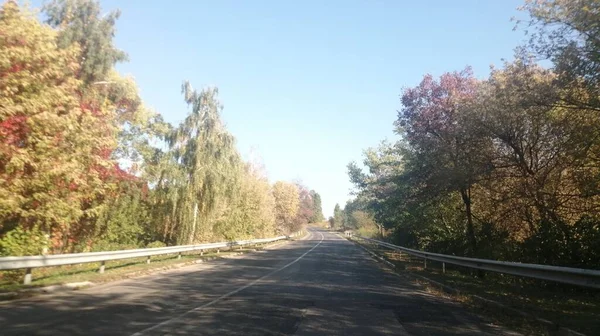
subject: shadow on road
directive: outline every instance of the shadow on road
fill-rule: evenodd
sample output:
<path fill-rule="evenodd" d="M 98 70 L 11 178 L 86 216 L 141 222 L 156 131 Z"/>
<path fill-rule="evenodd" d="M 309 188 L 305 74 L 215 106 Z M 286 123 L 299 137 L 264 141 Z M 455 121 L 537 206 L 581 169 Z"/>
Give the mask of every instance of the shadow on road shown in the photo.
<path fill-rule="evenodd" d="M 460 306 L 424 292 L 418 287 L 382 270 L 359 249 L 352 244 L 331 234 L 326 234 L 326 240 L 301 260 L 239 292 L 220 300 L 205 308 L 193 310 L 214 300 L 290 263 L 318 243 L 320 239 L 310 239 L 291 243 L 277 249 L 175 270 L 162 274 L 142 277 L 71 293 L 18 301 L 0 305 L 0 335 L 129 335 L 150 328 L 144 335 L 376 335 L 380 334 L 447 335 L 506 334 L 507 332 L 466 313 Z"/>

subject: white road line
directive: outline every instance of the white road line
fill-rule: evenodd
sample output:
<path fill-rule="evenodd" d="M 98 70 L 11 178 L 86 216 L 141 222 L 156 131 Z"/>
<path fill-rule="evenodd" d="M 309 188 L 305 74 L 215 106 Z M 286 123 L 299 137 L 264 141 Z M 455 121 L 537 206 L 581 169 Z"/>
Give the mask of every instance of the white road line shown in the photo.
<path fill-rule="evenodd" d="M 148 328 L 135 333 L 130 336 L 140 336 L 145 334 L 145 333 L 156 329 L 169 324 L 182 318 L 192 313 L 203 309 L 209 307 L 218 302 L 256 284 L 261 281 L 267 278 L 280 271 L 285 269 L 294 264 L 300 260 L 320 245 L 324 239 L 324 235 L 320 231 L 321 238 L 319 242 L 309 250 L 303 254 L 299 257 L 287 264 L 253 281 L 248 284 L 228 293 L 225 294 L 207 303 L 192 309 L 175 317 Z"/>

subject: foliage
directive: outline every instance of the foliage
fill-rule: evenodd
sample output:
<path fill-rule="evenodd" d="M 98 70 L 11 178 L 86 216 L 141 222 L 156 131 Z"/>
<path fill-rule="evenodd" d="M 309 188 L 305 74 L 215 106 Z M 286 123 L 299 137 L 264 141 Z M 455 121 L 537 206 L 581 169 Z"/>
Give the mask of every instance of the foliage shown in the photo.
<path fill-rule="evenodd" d="M 372 214 L 376 221 L 394 230 L 392 237 L 399 244 L 438 252 L 498 259 L 594 268 L 600 260 L 599 256 L 591 252 L 598 243 L 596 231 L 600 191 L 598 185 L 597 152 L 599 141 L 599 116 L 565 102 L 569 91 L 586 90 L 583 86 L 560 87 L 553 71 L 539 67 L 526 59 L 518 59 L 499 70 L 493 69 L 488 80 L 469 84 L 467 91 L 459 85 L 464 77 L 460 74 L 446 74 L 436 83 L 427 75 L 417 88 L 406 90 L 397 126 L 404 139 L 392 146 L 383 146 L 366 152 L 364 163 L 368 170 L 365 174 L 354 162 L 348 166 L 350 178 L 357 190 L 357 198 L 347 204 L 346 217 L 358 210 Z M 448 105 L 460 92 L 468 92 L 454 105 Z"/>
<path fill-rule="evenodd" d="M 313 220 L 314 214 L 314 204 L 311 193 L 305 186 L 298 182 L 297 181 L 296 186 L 298 191 L 299 203 L 298 211 L 294 220 L 295 226 L 299 228 L 301 226 L 307 224 Z"/>
<path fill-rule="evenodd" d="M 5 256 L 24 256 L 41 255 L 47 253 L 50 242 L 48 237 L 39 227 L 35 226 L 30 229 L 16 228 L 5 235 L 0 241 L 0 255 Z"/>
<path fill-rule="evenodd" d="M 343 211 L 340 207 L 340 205 L 336 203 L 334 209 L 334 213 L 333 220 L 334 218 L 333 228 L 340 229 L 340 228 L 344 228 L 344 215 Z"/>
<path fill-rule="evenodd" d="M 235 145 L 235 138 L 227 130 L 221 119 L 221 105 L 216 87 L 195 91 L 186 81 L 181 89 L 190 112 L 180 125 L 172 125 L 164 121 L 161 115 L 145 108 L 133 77 L 119 75 L 114 65 L 127 59 L 126 54 L 115 47 L 114 40 L 119 10 L 103 14 L 99 2 L 94 0 L 53 0 L 43 8 L 48 25 L 42 24 L 30 13 L 11 1 L 5 3 L 0 11 L 0 240 L 7 254 L 38 253 L 39 244 L 29 244 L 26 240 L 50 239 L 42 245 L 51 253 L 114 250 L 156 245 L 181 244 L 273 236 L 280 232 L 293 232 L 306 222 L 323 218 L 319 194 L 305 187 L 283 182 L 271 186 L 262 169 L 243 161 Z M 32 250 L 17 250 L 21 246 Z"/>
<path fill-rule="evenodd" d="M 300 207 L 300 203 L 298 187 L 294 184 L 281 181 L 277 181 L 273 186 L 273 192 L 275 203 L 276 223 L 278 232 L 288 234 L 295 231 L 297 223 L 295 219 L 298 213 Z"/>
<path fill-rule="evenodd" d="M 100 4 L 94 0 L 54 0 L 43 7 L 47 17 L 46 22 L 54 27 L 60 28 L 57 40 L 58 46 L 62 48 L 68 48 L 75 44 L 79 45 L 82 52 L 80 56 L 81 64 L 81 70 L 78 76 L 85 85 L 93 84 L 98 81 L 104 81 L 116 63 L 127 60 L 127 55 L 114 46 L 112 40 L 115 34 L 115 24 L 120 15 L 118 10 L 104 15 L 100 14 Z"/>
<path fill-rule="evenodd" d="M 561 86 L 567 87 L 571 84 L 584 82 L 587 89 L 586 95 L 577 94 L 567 96 L 569 102 L 576 104 L 580 108 L 600 111 L 600 98 L 597 93 L 600 86 L 600 41 L 599 37 L 600 29 L 597 24 L 600 20 L 600 6 L 597 0 L 527 0 L 522 9 L 530 14 L 530 19 L 527 23 L 527 27 L 532 29 L 528 49 L 542 58 L 551 60 L 554 64 L 554 70 L 559 75 Z"/>
<path fill-rule="evenodd" d="M 312 215 L 309 221 L 312 223 L 318 223 L 324 220 L 325 219 L 323 215 L 322 208 L 322 203 L 320 195 L 315 190 L 311 190 L 310 192 L 310 196 L 312 200 Z"/>
<path fill-rule="evenodd" d="M 74 77 L 78 70 L 77 57 L 79 52 L 78 48 L 59 49 L 55 41 L 56 33 L 48 27 L 41 24 L 30 14 L 22 11 L 12 2 L 6 2 L 0 14 L 1 48 L 0 71 L 0 102 L 1 108 L 0 141 L 0 214 L 2 219 L 1 230 L 5 232 L 17 226 L 27 228 L 36 225 L 43 231 L 53 236 L 53 248 L 58 250 L 73 249 L 76 240 L 85 239 L 93 230 L 93 219 L 101 208 L 100 201 L 112 186 L 107 179 L 114 166 L 107 157 L 114 145 L 111 123 L 112 115 L 106 104 L 89 100 L 79 94 L 78 89 L 80 82 Z"/>
<path fill-rule="evenodd" d="M 598 168 L 600 148 L 600 123 L 598 111 L 598 55 L 597 26 L 599 9 L 597 1 L 529 0 L 524 7 L 531 15 L 530 25 L 535 29 L 528 46 L 517 50 L 514 61 L 504 63 L 501 69 L 492 68 L 487 80 L 475 80 L 469 70 L 444 74 L 437 81 L 427 74 L 417 87 L 405 89 L 395 129 L 402 139 L 366 151 L 362 169 L 355 163 L 348 164 L 348 174 L 355 187 L 356 198 L 347 203 L 344 212 L 347 223 L 358 228 L 354 213 L 361 211 L 371 216 L 377 224 L 392 231 L 391 239 L 401 245 L 438 252 L 488 258 L 588 268 L 597 268 L 600 263 L 598 230 L 600 199 L 600 172 Z M 553 66 L 550 70 L 535 64 L 525 49 L 552 60 Z"/>
<path fill-rule="evenodd" d="M 159 248 L 164 247 L 167 245 L 163 242 L 159 241 L 155 241 L 148 243 L 146 246 L 146 248 Z"/>

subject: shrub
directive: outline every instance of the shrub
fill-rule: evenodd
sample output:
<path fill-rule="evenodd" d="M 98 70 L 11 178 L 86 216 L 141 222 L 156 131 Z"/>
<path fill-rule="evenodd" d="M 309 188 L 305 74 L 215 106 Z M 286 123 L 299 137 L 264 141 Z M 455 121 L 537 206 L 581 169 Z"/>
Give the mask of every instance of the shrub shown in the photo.
<path fill-rule="evenodd" d="M 158 241 L 154 241 L 152 242 L 147 244 L 146 248 L 155 248 L 166 247 L 166 244 L 164 242 Z"/>
<path fill-rule="evenodd" d="M 41 255 L 46 253 L 50 243 L 49 236 L 45 234 L 36 226 L 30 229 L 26 229 L 19 227 L 8 232 L 5 236 L 0 239 L 0 255 L 5 256 L 18 256 Z"/>

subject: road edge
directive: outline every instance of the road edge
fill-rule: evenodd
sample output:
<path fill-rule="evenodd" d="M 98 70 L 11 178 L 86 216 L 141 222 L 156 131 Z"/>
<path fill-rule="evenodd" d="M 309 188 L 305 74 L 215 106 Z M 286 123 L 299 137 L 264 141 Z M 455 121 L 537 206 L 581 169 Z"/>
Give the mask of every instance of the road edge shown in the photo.
<path fill-rule="evenodd" d="M 44 297 L 50 297 L 56 294 L 73 292 L 78 290 L 113 284 L 122 281 L 129 280 L 182 268 L 221 259 L 225 259 L 257 252 L 274 250 L 296 240 L 304 240 L 309 234 L 308 230 L 303 230 L 304 234 L 300 237 L 296 238 L 292 238 L 266 245 L 259 250 L 253 249 L 231 253 L 227 255 L 219 256 L 202 257 L 194 260 L 177 263 L 151 269 L 124 273 L 122 277 L 104 282 L 97 282 L 85 281 L 56 284 L 40 287 L 19 289 L 21 290 L 0 293 L 0 305 L 33 298 Z"/>
<path fill-rule="evenodd" d="M 473 294 L 466 294 L 470 297 L 482 303 L 493 305 L 502 310 L 525 317 L 534 319 L 547 327 L 547 331 L 550 335 L 571 336 L 587 336 L 587 335 L 565 327 L 563 327 L 554 322 L 538 317 L 526 312 L 508 306 L 499 302 L 492 300 Z M 431 286 L 436 287 L 440 290 L 446 293 L 456 295 L 464 294 L 465 292 L 439 282 L 418 274 L 416 274 L 406 270 L 402 270 L 402 274 L 398 272 L 396 265 L 387 259 L 352 239 L 338 234 L 341 237 L 351 242 L 360 247 L 371 255 L 375 261 L 380 261 L 389 267 L 398 277 L 410 277 L 425 281 Z"/>

